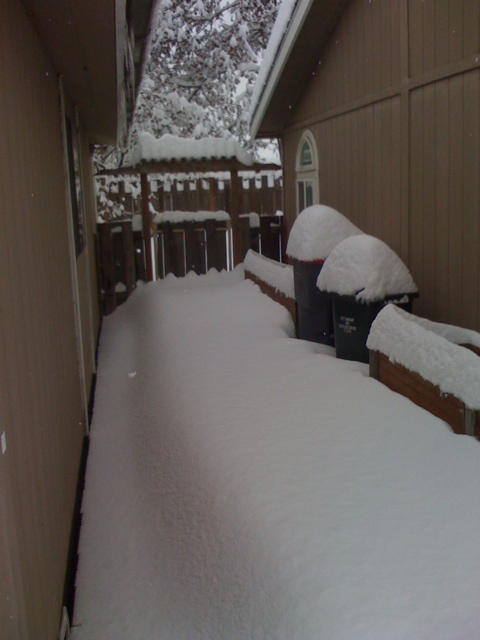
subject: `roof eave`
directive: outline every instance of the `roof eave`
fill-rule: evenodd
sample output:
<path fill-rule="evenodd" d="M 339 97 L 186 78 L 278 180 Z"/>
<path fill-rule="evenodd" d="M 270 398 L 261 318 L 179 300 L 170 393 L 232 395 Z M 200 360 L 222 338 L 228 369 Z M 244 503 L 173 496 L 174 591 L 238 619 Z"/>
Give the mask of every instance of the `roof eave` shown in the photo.
<path fill-rule="evenodd" d="M 251 127 L 252 136 L 256 138 L 280 137 L 293 109 L 310 78 L 322 52 L 328 42 L 329 38 L 349 0 L 300 0 L 281 44 L 262 94 L 252 118 Z"/>

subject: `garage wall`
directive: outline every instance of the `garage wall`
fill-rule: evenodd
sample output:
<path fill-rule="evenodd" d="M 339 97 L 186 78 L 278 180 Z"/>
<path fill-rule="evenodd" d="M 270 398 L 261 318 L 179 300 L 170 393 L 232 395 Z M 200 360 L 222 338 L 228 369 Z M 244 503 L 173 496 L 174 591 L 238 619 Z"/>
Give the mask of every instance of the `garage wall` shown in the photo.
<path fill-rule="evenodd" d="M 480 3 L 454 0 L 351 0 L 318 63 L 310 84 L 294 109 L 283 139 L 285 155 L 285 216 L 291 225 L 295 216 L 295 151 L 302 132 L 309 128 L 316 138 L 319 158 L 320 202 L 336 207 L 364 230 L 383 239 L 407 262 L 420 289 L 420 298 L 415 307 L 416 312 L 439 321 L 457 324 L 480 330 L 480 264 L 477 253 L 480 241 L 479 214 L 480 38 Z"/>

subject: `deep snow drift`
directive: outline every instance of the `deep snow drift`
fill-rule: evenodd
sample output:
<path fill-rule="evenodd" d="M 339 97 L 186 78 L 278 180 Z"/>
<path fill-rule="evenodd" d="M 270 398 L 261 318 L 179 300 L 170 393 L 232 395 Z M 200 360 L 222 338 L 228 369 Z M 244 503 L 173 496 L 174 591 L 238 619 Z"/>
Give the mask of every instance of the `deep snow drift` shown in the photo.
<path fill-rule="evenodd" d="M 152 283 L 142 287 L 104 323 L 84 503 L 73 639 L 82 640 L 472 640 L 480 636 L 480 597 L 480 442 L 453 434 L 445 424 L 367 376 L 365 366 L 332 358 L 330 348 L 289 338 L 292 327 L 286 310 L 267 298 L 238 272 Z"/>

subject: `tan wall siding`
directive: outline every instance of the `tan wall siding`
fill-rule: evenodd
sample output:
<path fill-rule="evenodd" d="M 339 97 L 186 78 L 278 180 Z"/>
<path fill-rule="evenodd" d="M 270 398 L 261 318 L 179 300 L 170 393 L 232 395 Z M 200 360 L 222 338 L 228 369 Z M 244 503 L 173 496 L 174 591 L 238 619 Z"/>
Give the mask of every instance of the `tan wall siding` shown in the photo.
<path fill-rule="evenodd" d="M 410 219 L 411 269 L 422 286 L 422 307 L 439 320 L 480 328 L 479 294 L 480 282 L 480 263 L 478 255 L 480 246 L 479 150 L 480 146 L 480 71 L 472 71 L 428 85 L 412 92 L 410 109 L 412 126 L 410 176 Z"/>
<path fill-rule="evenodd" d="M 85 226 L 87 242 L 86 247 L 77 260 L 77 269 L 79 284 L 79 289 L 83 351 L 83 361 L 87 395 L 90 393 L 92 377 L 95 372 L 95 353 L 100 321 L 100 314 L 98 298 L 94 234 L 96 230 L 96 203 L 93 191 L 93 174 L 88 139 L 81 129 L 80 134 L 80 152 L 82 164 L 82 181 L 85 218 Z"/>
<path fill-rule="evenodd" d="M 407 262 L 420 289 L 420 298 L 415 308 L 417 312 L 437 320 L 462 325 L 480 330 L 480 264 L 477 256 L 479 243 L 480 88 L 480 3 L 442 0 L 355 0 L 350 3 L 322 56 L 320 68 L 292 115 L 283 142 L 285 154 L 292 154 L 293 160 L 285 158 L 285 184 L 287 221 L 294 218 L 294 157 L 302 131 L 309 128 L 318 140 L 320 200 L 343 212 L 365 231 L 386 241 Z"/>
<path fill-rule="evenodd" d="M 2 4 L 2 18 L 0 22 L 0 83 L 3 89 L 0 104 L 0 183 L 2 228 L 0 258 L 1 307 L 0 336 L 0 396 L 1 430 L 6 432 L 7 450 L 0 458 L 3 497 L 5 477 L 10 491 L 0 506 L 10 525 L 8 545 L 15 555 L 10 557 L 10 571 L 1 576 L 11 575 L 8 589 L 17 603 L 13 607 L 4 601 L 0 602 L 0 624 L 25 629 L 21 635 L 0 635 L 9 638 L 52 640 L 58 632 L 66 558 L 81 445 L 85 429 L 85 419 L 80 395 L 77 350 L 73 311 L 64 172 L 57 78 L 19 1 L 5 0 Z"/>
<path fill-rule="evenodd" d="M 398 27 L 403 0 L 362 0 L 349 4 L 333 36 L 319 60 L 306 93 L 299 102 L 292 119 L 295 122 L 302 121 L 375 93 L 389 86 L 397 85 L 401 80 L 400 35 Z"/>

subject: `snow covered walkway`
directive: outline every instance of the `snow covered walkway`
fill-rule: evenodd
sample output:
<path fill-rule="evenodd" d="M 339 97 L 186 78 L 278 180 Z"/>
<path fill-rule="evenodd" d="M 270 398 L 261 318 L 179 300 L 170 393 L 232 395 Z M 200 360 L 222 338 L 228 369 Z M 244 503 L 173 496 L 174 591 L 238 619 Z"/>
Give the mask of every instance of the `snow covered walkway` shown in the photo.
<path fill-rule="evenodd" d="M 440 421 L 370 378 L 364 365 L 333 359 L 327 347 L 288 338 L 292 328 L 287 311 L 267 298 L 238 272 L 152 283 L 142 287 L 104 323 L 84 501 L 73 639 L 84 640 L 476 640 L 480 636 L 480 442 L 454 434 Z"/>

